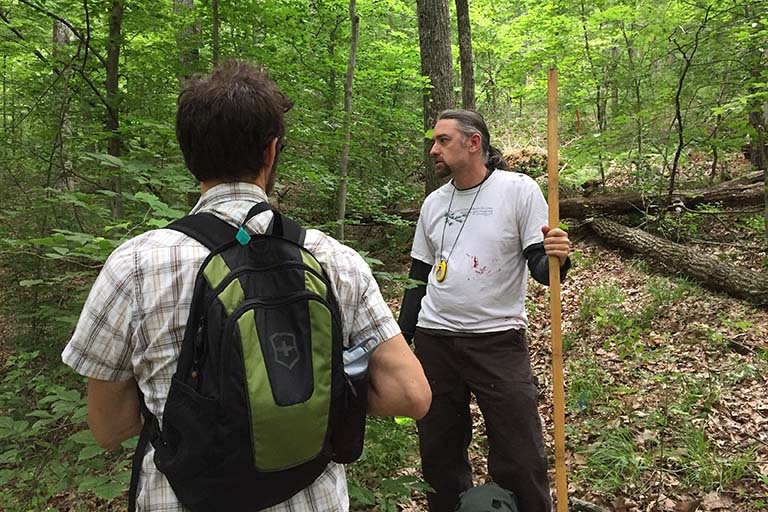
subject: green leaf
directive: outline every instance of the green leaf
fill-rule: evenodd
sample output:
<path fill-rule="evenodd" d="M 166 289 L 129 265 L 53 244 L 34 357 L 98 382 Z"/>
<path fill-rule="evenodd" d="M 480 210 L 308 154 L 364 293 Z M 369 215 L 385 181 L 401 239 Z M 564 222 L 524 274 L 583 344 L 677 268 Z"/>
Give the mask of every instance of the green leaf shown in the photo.
<path fill-rule="evenodd" d="M 394 419 L 395 423 L 399 425 L 408 425 L 414 423 L 413 419 L 409 417 L 395 416 Z"/>
<path fill-rule="evenodd" d="M 156 219 L 152 218 L 154 219 L 149 219 L 146 223 L 150 226 L 157 228 L 163 228 L 167 226 L 170 222 L 169 220 L 165 219 Z"/>
<path fill-rule="evenodd" d="M 135 450 L 138 442 L 138 436 L 134 436 L 134 437 L 128 439 L 122 442 L 121 445 L 124 448 L 128 450 L 133 451 Z"/>
<path fill-rule="evenodd" d="M 105 153 L 86 153 L 86 155 L 100 162 L 104 165 L 115 168 L 121 169 L 126 166 L 125 162 L 119 158 L 115 156 Z"/>
<path fill-rule="evenodd" d="M 104 452 L 104 449 L 97 445 L 88 445 L 83 447 L 79 453 L 78 458 L 79 461 L 90 459 L 103 452 Z"/>
<path fill-rule="evenodd" d="M 83 430 L 71 435 L 69 439 L 79 444 L 87 445 L 91 445 L 95 444 L 95 440 L 90 430 Z"/>
<path fill-rule="evenodd" d="M 15 475 L 15 471 L 8 469 L 4 469 L 0 470 L 0 487 L 3 487 L 13 479 Z"/>
<path fill-rule="evenodd" d="M 0 454 L 0 464 L 13 464 L 18 461 L 19 451 L 18 449 L 12 449 Z"/>
<path fill-rule="evenodd" d="M 366 488 L 358 486 L 358 485 L 350 481 L 349 486 L 349 496 L 353 499 L 364 505 L 374 505 L 376 502 L 375 496 L 373 492 Z"/>
<path fill-rule="evenodd" d="M 26 414 L 27 417 L 48 418 L 52 418 L 53 416 L 49 411 L 45 410 L 36 410 Z"/>
<path fill-rule="evenodd" d="M 45 283 L 45 281 L 41 279 L 35 279 L 31 280 L 23 280 L 19 282 L 19 286 L 24 287 L 31 287 L 36 285 Z"/>
<path fill-rule="evenodd" d="M 92 490 L 97 497 L 105 500 L 110 501 L 125 492 L 125 487 L 123 483 L 117 482 L 110 482 L 94 487 Z"/>

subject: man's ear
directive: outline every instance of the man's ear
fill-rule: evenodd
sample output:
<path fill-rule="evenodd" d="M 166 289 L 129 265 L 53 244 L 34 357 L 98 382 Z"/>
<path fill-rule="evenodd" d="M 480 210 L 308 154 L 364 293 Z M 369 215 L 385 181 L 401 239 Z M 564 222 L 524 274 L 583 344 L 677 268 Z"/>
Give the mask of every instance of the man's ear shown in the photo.
<path fill-rule="evenodd" d="M 272 141 L 268 144 L 264 150 L 263 156 L 264 158 L 263 164 L 261 172 L 267 171 L 268 173 L 272 168 L 275 162 L 277 155 L 277 146 L 279 139 L 278 137 L 274 137 Z"/>
<path fill-rule="evenodd" d="M 481 135 L 477 133 L 473 133 L 469 138 L 469 152 L 482 152 L 482 139 Z"/>

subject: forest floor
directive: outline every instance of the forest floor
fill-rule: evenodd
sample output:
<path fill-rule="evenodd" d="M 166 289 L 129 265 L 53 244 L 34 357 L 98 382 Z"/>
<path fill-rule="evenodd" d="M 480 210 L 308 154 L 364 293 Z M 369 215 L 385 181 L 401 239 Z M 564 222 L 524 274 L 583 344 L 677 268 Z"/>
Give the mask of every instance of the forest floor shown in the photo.
<path fill-rule="evenodd" d="M 654 274 L 642 260 L 627 257 L 592 240 L 574 236 L 575 265 L 562 289 L 562 308 L 566 398 L 566 451 L 569 495 L 617 512 L 664 511 L 675 512 L 768 510 L 768 311 L 756 309 L 740 301 L 704 290 L 684 279 Z M 530 325 L 528 340 L 534 371 L 539 381 L 540 409 L 550 461 L 550 480 L 553 491 L 555 482 L 548 293 L 545 287 L 531 281 L 528 306 Z M 474 405 L 475 435 L 470 451 L 477 485 L 488 480 L 485 464 L 486 447 L 482 417 Z M 737 257 L 748 267 L 761 267 L 768 245 L 761 236 L 762 248 Z M 427 510 L 422 496 L 412 501 L 406 510 Z M 734 244 L 726 244 L 721 251 L 728 253 Z"/>

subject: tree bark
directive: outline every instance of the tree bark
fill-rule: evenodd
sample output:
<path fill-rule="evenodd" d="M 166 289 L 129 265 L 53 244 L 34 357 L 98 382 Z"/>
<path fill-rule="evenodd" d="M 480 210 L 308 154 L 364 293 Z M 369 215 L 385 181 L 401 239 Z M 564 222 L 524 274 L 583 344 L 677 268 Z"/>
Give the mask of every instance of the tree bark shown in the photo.
<path fill-rule="evenodd" d="M 474 110 L 476 108 L 475 99 L 475 86 L 472 45 L 470 20 L 468 0 L 455 0 L 456 7 L 460 61 L 462 88 L 462 108 Z"/>
<path fill-rule="evenodd" d="M 762 179 L 764 172 L 751 173 L 748 180 L 732 180 L 710 188 L 681 191 L 674 191 L 669 195 L 660 196 L 644 194 L 640 192 L 630 192 L 604 196 L 568 198 L 560 200 L 560 211 L 561 217 L 574 218 L 583 218 L 594 215 L 607 214 L 624 214 L 638 212 L 656 211 L 678 205 L 691 209 L 701 204 L 718 203 L 724 206 L 751 206 L 763 204 L 765 194 L 764 184 L 754 181 Z"/>
<path fill-rule="evenodd" d="M 439 113 L 443 110 L 453 108 L 454 104 L 450 22 L 450 13 L 447 0 L 418 0 L 417 5 L 422 75 L 429 80 L 423 96 L 423 116 L 425 133 L 433 128 Z M 426 196 L 443 183 L 436 176 L 429 153 L 432 143 L 430 138 L 425 138 L 424 149 L 424 175 L 426 180 L 425 189 Z"/>
<path fill-rule="evenodd" d="M 74 190 L 73 182 L 70 182 L 72 166 L 71 160 L 65 149 L 65 142 L 71 137 L 71 130 L 68 113 L 70 97 L 68 86 L 70 74 L 68 48 L 71 44 L 71 30 L 59 21 L 53 20 L 53 54 L 57 67 L 61 65 L 60 82 L 56 89 L 56 100 L 59 106 L 55 129 L 56 134 L 53 154 L 51 160 L 52 170 L 55 166 L 56 177 L 50 175 L 46 187 L 51 186 L 51 178 L 55 181 L 56 188 L 63 190 Z"/>
<path fill-rule="evenodd" d="M 106 93 L 107 112 L 105 124 L 106 131 L 110 134 L 108 144 L 108 153 L 113 156 L 119 157 L 121 153 L 121 139 L 119 133 L 119 100 L 118 95 L 119 63 L 120 51 L 122 42 L 121 29 L 123 14 L 123 6 L 121 0 L 113 0 L 109 17 L 109 36 L 107 40 L 106 79 L 105 83 Z M 118 168 L 112 181 L 113 190 L 116 194 L 112 206 L 112 215 L 115 219 L 123 217 L 122 183 Z"/>
<path fill-rule="evenodd" d="M 748 90 L 752 98 L 748 103 L 748 120 L 755 137 L 751 140 L 749 160 L 759 170 L 768 170 L 768 152 L 765 147 L 768 142 L 768 115 L 765 101 L 759 96 L 760 86 L 764 81 L 763 77 L 766 71 L 766 59 L 768 52 L 764 45 L 764 30 L 759 23 L 752 23 L 753 33 L 748 41 L 747 50 L 747 63 L 750 80 Z M 768 234 L 768 172 L 766 172 L 764 183 L 766 194 L 764 205 L 764 220 L 766 233 Z M 753 4 L 749 2 L 744 4 L 745 14 L 745 19 L 749 20 L 756 16 L 759 9 L 755 9 Z"/>
<path fill-rule="evenodd" d="M 219 0 L 212 0 L 212 49 L 213 53 L 212 58 L 212 62 L 214 67 L 218 66 L 220 59 L 220 42 L 219 31 L 220 27 L 219 6 Z"/>
<path fill-rule="evenodd" d="M 351 22 L 351 29 L 350 50 L 345 84 L 344 101 L 344 119 L 343 123 L 344 139 L 340 160 L 340 180 L 337 199 L 337 239 L 344 240 L 344 225 L 346 213 L 347 185 L 347 177 L 350 147 L 352 116 L 352 103 L 354 75 L 358 42 L 359 17 L 356 13 L 356 0 L 349 0 L 349 14 Z"/>
<path fill-rule="evenodd" d="M 179 62 L 180 68 L 179 77 L 179 81 L 182 82 L 193 74 L 197 69 L 199 61 L 199 37 L 201 32 L 199 23 L 193 22 L 180 29 L 176 36 L 179 55 Z M 194 11 L 194 0 L 174 0 L 174 13 L 185 17 Z"/>
<path fill-rule="evenodd" d="M 635 63 L 635 57 L 634 41 L 630 39 L 622 21 L 621 26 L 622 34 L 626 45 L 630 76 L 632 76 L 632 87 L 634 95 L 633 102 L 634 113 L 636 128 L 636 146 L 637 150 L 636 165 L 636 170 L 640 173 L 642 172 L 644 159 L 644 123 L 641 114 L 643 105 L 643 101 L 641 93 L 640 80 L 641 73 L 637 71 L 638 66 Z"/>
<path fill-rule="evenodd" d="M 627 227 L 605 219 L 600 218 L 592 221 L 590 225 L 592 231 L 605 240 L 614 245 L 648 257 L 669 272 L 679 273 L 696 281 L 708 288 L 762 306 L 768 306 L 768 275 L 759 272 L 723 262 L 716 258 L 704 255 L 700 252 L 652 235 L 642 230 Z"/>

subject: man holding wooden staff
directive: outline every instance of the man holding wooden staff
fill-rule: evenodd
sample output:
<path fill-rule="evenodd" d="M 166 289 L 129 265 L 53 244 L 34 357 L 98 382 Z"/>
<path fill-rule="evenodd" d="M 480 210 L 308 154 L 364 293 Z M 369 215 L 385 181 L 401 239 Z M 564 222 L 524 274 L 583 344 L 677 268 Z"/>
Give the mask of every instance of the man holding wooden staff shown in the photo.
<path fill-rule="evenodd" d="M 431 512 L 453 512 L 461 493 L 474 485 L 467 451 L 472 435 L 472 419 L 469 408 L 470 394 L 474 394 L 484 417 L 488 439 L 488 471 L 494 482 L 516 494 L 520 512 L 538 512 L 551 510 L 546 458 L 536 400 L 537 395 L 525 337 L 527 322 L 525 303 L 528 270 L 539 283 L 549 285 L 548 256 L 559 258 L 562 280 L 570 266 L 568 234 L 557 226 L 547 227 L 547 204 L 536 182 L 527 176 L 509 171 L 499 152 L 490 146 L 489 130 L 480 114 L 467 110 L 442 111 L 434 128 L 431 153 L 438 177 L 451 177 L 451 181 L 428 196 L 421 209 L 413 244 L 411 277 L 428 283 L 406 292 L 399 321 L 406 339 L 412 339 L 431 386 L 434 400 L 427 416 L 418 422 L 423 475 L 435 491 L 427 494 Z"/>

